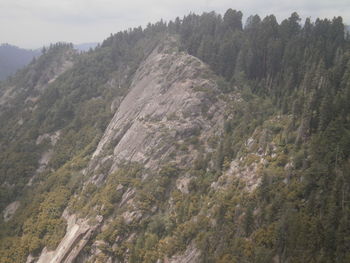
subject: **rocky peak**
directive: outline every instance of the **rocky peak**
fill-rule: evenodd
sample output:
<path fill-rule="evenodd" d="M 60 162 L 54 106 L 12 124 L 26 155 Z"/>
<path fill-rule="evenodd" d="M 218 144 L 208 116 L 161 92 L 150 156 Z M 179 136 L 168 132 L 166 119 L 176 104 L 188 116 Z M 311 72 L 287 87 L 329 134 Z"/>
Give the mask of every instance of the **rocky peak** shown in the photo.
<path fill-rule="evenodd" d="M 90 171 L 97 170 L 102 164 L 99 160 L 109 159 L 111 166 L 109 172 L 115 171 L 120 163 L 124 161 L 143 163 L 148 168 L 155 168 L 164 161 L 177 161 L 169 156 L 176 151 L 176 142 L 182 142 L 192 136 L 199 136 L 221 124 L 219 101 L 215 98 L 218 92 L 216 82 L 210 78 L 210 71 L 206 65 L 197 58 L 178 51 L 175 38 L 168 37 L 156 47 L 146 60 L 141 63 L 131 83 L 130 91 L 121 103 L 97 147 L 90 164 Z M 207 95 L 208 90 L 213 96 Z M 188 156 L 190 160 L 195 156 Z"/>
<path fill-rule="evenodd" d="M 121 102 L 97 146 L 86 169 L 83 170 L 87 182 L 93 182 L 99 185 L 103 185 L 111 174 L 119 169 L 123 163 L 128 162 L 139 163 L 150 171 L 158 171 L 162 165 L 169 162 L 181 167 L 189 166 L 199 153 L 189 140 L 195 138 L 198 144 L 205 145 L 208 137 L 220 130 L 223 123 L 222 102 L 218 97 L 219 93 L 216 82 L 207 66 L 196 58 L 178 50 L 178 44 L 174 38 L 167 36 L 139 66 L 133 77 L 128 93 Z M 84 234 L 86 230 L 92 228 L 82 224 L 78 225 L 74 228 L 68 227 L 65 236 L 56 250 L 52 251 L 43 250 L 39 262 L 51 258 L 60 259 L 56 262 L 73 262 L 87 242 L 93 236 Z M 119 216 L 127 224 L 135 223 L 146 216 L 144 212 L 135 207 L 135 189 L 131 187 L 126 190 L 120 185 L 119 190 L 123 192 L 122 198 L 116 206 L 122 211 L 113 216 Z M 186 258 L 197 258 L 199 252 L 192 247 L 188 251 Z M 111 218 L 104 218 L 104 228 L 108 227 Z M 182 258 L 179 256 L 170 262 L 178 262 Z M 189 183 L 189 179 L 180 179 L 179 182 Z M 154 206 L 151 210 L 155 212 L 158 207 Z M 83 231 L 74 231 L 80 227 Z M 132 239 L 133 233 L 127 238 Z M 208 145 L 206 151 L 211 150 Z M 131 209 L 123 210 L 127 206 Z M 149 176 L 145 173 L 144 178 Z"/>

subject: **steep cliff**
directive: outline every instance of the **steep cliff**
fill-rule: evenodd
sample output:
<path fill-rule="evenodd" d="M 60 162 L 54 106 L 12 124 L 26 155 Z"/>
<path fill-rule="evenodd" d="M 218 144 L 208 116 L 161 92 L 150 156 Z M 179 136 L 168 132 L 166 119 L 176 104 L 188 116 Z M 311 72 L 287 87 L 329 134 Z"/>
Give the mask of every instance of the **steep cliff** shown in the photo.
<path fill-rule="evenodd" d="M 195 151 L 176 155 L 176 146 L 183 144 L 185 140 L 192 136 L 197 136 L 205 142 L 206 137 L 215 134 L 215 130 L 219 131 L 222 124 L 222 105 L 218 99 L 218 89 L 212 74 L 206 65 L 199 60 L 184 53 L 177 51 L 177 44 L 174 39 L 170 38 L 165 40 L 158 46 L 154 50 L 144 62 L 142 62 L 134 76 L 130 86 L 130 90 L 120 104 L 93 154 L 87 173 L 97 171 L 102 164 L 101 160 L 112 164 L 107 173 L 113 173 L 122 162 L 137 162 L 142 164 L 147 168 L 156 169 L 166 162 L 172 161 L 181 164 L 181 159 L 187 159 L 182 165 L 188 165 L 196 156 Z M 205 144 L 203 144 L 203 148 L 210 150 Z M 212 93 L 208 96 L 207 91 Z"/>
<path fill-rule="evenodd" d="M 162 167 L 169 164 L 177 169 L 189 168 L 197 157 L 213 150 L 207 145 L 207 141 L 210 136 L 219 135 L 223 124 L 223 102 L 217 97 L 220 93 L 213 75 L 208 68 L 201 61 L 178 50 L 176 39 L 169 37 L 163 40 L 139 66 L 131 82 L 129 91 L 121 102 L 97 146 L 87 166 L 83 171 L 85 189 L 91 184 L 95 184 L 102 189 L 107 187 L 108 177 L 129 164 L 142 166 L 141 172 L 138 176 L 141 184 L 144 179 L 157 186 L 159 177 L 152 178 L 152 173 L 159 173 Z M 154 203 L 150 212 L 137 206 L 137 187 L 126 187 L 119 185 L 119 190 L 122 194 L 120 201 L 114 203 L 115 208 L 104 217 L 103 229 L 108 228 L 112 221 L 122 217 L 128 224 L 136 224 L 141 220 L 157 213 L 160 208 Z M 68 226 L 66 235 L 54 252 L 43 251 L 38 262 L 72 262 L 80 253 L 72 255 L 70 251 L 81 250 L 86 243 L 93 241 L 92 235 L 86 236 L 85 231 L 93 231 L 81 223 L 77 223 L 72 227 Z M 185 174 L 184 178 L 178 178 L 184 185 L 176 186 L 181 189 L 186 188 L 189 181 L 190 174 Z M 90 207 L 95 211 L 98 217 L 103 208 L 95 204 Z M 125 240 L 138 234 L 136 232 L 122 238 Z M 165 191 L 172 191 L 173 186 L 169 185 Z M 87 240 L 82 247 L 81 243 L 83 239 Z M 78 194 L 76 202 L 81 200 Z M 195 141 L 196 147 L 190 140 Z M 90 257 L 97 256 L 92 253 Z"/>

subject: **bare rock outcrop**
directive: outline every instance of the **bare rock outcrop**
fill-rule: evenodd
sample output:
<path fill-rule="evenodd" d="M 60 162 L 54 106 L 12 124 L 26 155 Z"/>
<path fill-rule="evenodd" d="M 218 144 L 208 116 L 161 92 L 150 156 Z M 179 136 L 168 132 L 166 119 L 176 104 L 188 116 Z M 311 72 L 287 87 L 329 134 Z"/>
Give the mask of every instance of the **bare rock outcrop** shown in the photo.
<path fill-rule="evenodd" d="M 75 259 L 79 254 L 89 240 L 101 221 L 101 218 L 97 218 L 97 224 L 93 225 L 92 226 L 88 224 L 88 220 L 81 219 L 77 219 L 75 215 L 70 215 L 67 219 L 68 224 L 66 233 L 64 237 L 61 241 L 56 250 L 52 251 L 48 251 L 47 248 L 44 248 L 37 263 L 69 263 L 74 262 Z"/>
<path fill-rule="evenodd" d="M 186 251 L 180 254 L 177 254 L 173 256 L 169 259 L 164 261 L 166 263 L 195 263 L 200 262 L 200 256 L 201 254 L 199 250 L 197 249 L 193 243 L 192 243 L 187 247 Z"/>
<path fill-rule="evenodd" d="M 108 173 L 115 171 L 121 162 L 125 161 L 138 162 L 144 164 L 146 168 L 154 168 L 166 160 L 171 159 L 171 155 L 176 149 L 176 143 L 181 142 L 193 136 L 201 136 L 210 131 L 211 135 L 216 126 L 221 125 L 222 118 L 220 102 L 217 98 L 217 83 L 210 78 L 210 71 L 204 63 L 192 56 L 176 50 L 175 40 L 169 38 L 157 47 L 139 67 L 131 84 L 130 91 L 121 103 L 97 147 L 89 166 L 90 172 L 96 171 L 101 164 L 100 160 L 109 156 L 112 160 L 112 164 Z M 207 91 L 214 95 L 208 97 Z M 196 156 L 190 155 L 188 161 Z M 208 116 L 207 112 L 212 112 L 212 116 Z"/>
<path fill-rule="evenodd" d="M 20 202 L 19 201 L 15 201 L 11 203 L 4 209 L 3 213 L 3 217 L 5 222 L 9 221 L 15 213 L 19 207 L 20 206 Z"/>
<path fill-rule="evenodd" d="M 98 185 L 105 181 L 109 174 L 115 171 L 125 162 L 137 162 L 152 170 L 157 170 L 163 163 L 174 162 L 178 165 L 188 166 L 198 155 L 198 151 L 188 140 L 195 137 L 197 142 L 206 143 L 208 137 L 218 132 L 223 124 L 223 104 L 218 97 L 219 91 L 216 83 L 208 66 L 196 58 L 178 50 L 176 40 L 169 37 L 155 48 L 148 57 L 142 62 L 134 75 L 128 93 L 121 101 L 116 109 L 115 113 L 91 158 L 87 168 L 83 171 L 87 182 L 92 182 Z M 67 217 L 68 225 L 66 235 L 54 252 L 43 251 L 38 262 L 73 262 L 90 238 L 97 226 L 90 226 L 82 219 L 69 223 L 72 219 Z M 199 256 L 199 251 L 191 246 L 183 255 L 172 258 L 169 262 L 194 262 Z M 127 223 L 139 220 L 144 216 L 142 212 L 128 210 L 121 215 Z M 133 201 L 135 189 L 129 187 L 123 195 L 118 206 L 120 208 Z M 190 180 L 186 178 L 178 182 L 178 187 L 187 193 Z M 187 150 L 178 149 L 182 146 Z M 205 148 L 210 150 L 210 146 Z"/>

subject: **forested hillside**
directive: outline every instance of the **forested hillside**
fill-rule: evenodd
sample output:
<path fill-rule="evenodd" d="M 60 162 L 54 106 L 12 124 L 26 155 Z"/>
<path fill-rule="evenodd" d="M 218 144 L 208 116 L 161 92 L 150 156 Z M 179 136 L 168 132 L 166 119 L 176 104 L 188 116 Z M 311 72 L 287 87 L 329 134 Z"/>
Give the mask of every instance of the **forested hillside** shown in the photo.
<path fill-rule="evenodd" d="M 39 56 L 41 51 L 37 50 L 29 50 L 18 48 L 18 47 L 7 44 L 1 44 L 0 47 L 0 80 L 4 80 L 5 79 L 9 76 L 15 73 L 18 69 L 22 68 L 30 63 L 33 58 Z"/>
<path fill-rule="evenodd" d="M 261 19 L 258 15 L 250 16 L 244 24 L 241 12 L 230 9 L 222 16 L 215 13 L 193 14 L 166 23 L 162 21 L 112 35 L 94 50 L 79 55 L 70 44 L 59 43 L 48 48 L 43 55 L 0 86 L 0 188 L 0 262 L 289 262 L 350 262 L 350 42 L 341 17 L 302 22 L 296 12 L 279 24 L 273 14 Z"/>

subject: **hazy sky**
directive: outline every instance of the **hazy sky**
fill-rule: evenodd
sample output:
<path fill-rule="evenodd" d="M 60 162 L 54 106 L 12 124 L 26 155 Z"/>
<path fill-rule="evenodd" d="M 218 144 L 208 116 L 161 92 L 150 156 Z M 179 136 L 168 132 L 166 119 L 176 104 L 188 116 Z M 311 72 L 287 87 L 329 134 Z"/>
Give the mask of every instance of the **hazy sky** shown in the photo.
<path fill-rule="evenodd" d="M 345 23 L 350 24 L 350 0 L 147 0 L 29 0 L 0 0 L 0 43 L 8 43 L 27 48 L 35 48 L 59 41 L 78 43 L 89 42 L 100 42 L 111 34 L 122 30 L 160 20 L 162 18 L 166 20 L 173 19 L 177 16 L 181 17 L 190 12 L 201 13 L 205 11 L 215 11 L 222 14 L 228 8 L 240 10 L 244 13 L 244 21 L 250 14 L 258 14 L 263 17 L 268 14 L 275 14 L 279 20 L 286 18 L 295 10 L 302 18 L 309 17 L 313 19 L 317 17 L 327 17 L 342 16 Z"/>

